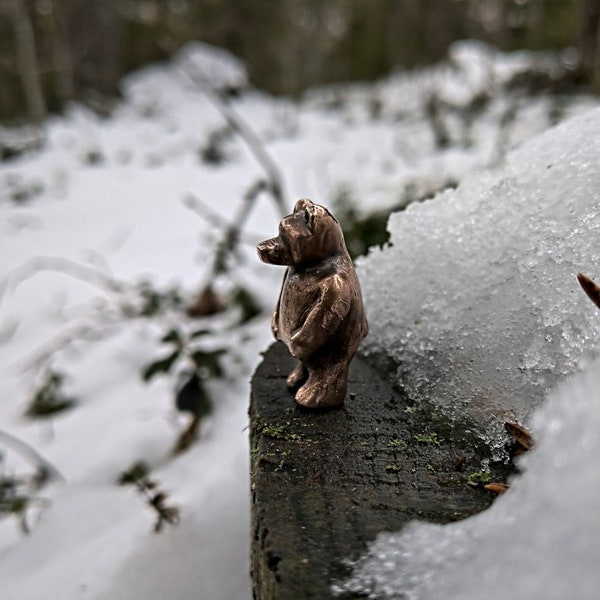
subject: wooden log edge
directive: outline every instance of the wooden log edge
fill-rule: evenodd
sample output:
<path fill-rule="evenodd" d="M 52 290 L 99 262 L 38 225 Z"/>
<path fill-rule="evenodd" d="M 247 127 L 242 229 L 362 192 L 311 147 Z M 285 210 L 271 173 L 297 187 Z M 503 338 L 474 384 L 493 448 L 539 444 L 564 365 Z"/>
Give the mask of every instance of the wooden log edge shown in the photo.
<path fill-rule="evenodd" d="M 295 362 L 283 344 L 277 342 L 268 349 L 252 380 L 250 410 L 251 486 L 251 568 L 254 600 L 332 599 L 331 585 L 346 578 L 350 572 L 349 561 L 357 560 L 380 531 L 399 531 L 407 522 L 417 519 L 440 523 L 461 519 L 487 508 L 493 494 L 473 485 L 473 476 L 489 458 L 489 451 L 470 431 L 431 412 L 431 407 L 416 406 L 404 395 L 395 389 L 362 358 L 356 357 L 352 363 L 349 379 L 349 395 L 344 407 L 324 412 L 308 411 L 297 406 L 284 383 Z M 493 480 L 502 480 L 506 475 L 506 468 L 492 465 Z"/>

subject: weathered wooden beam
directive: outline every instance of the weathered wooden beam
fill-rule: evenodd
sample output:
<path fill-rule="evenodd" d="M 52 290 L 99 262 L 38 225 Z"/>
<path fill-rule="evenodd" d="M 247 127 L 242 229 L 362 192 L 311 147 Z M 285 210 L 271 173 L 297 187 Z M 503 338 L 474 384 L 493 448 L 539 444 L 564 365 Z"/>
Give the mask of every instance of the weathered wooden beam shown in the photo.
<path fill-rule="evenodd" d="M 255 600 L 327 599 L 332 597 L 331 584 L 348 574 L 348 560 L 356 560 L 380 531 L 399 531 L 409 520 L 422 519 L 434 522 L 446 522 L 463 518 L 484 509 L 492 500 L 489 493 L 469 485 L 469 472 L 479 470 L 487 452 L 466 429 L 461 430 L 425 408 L 414 406 L 361 358 L 354 358 L 349 379 L 349 398 L 343 408 L 320 412 L 298 408 L 284 381 L 295 363 L 286 348 L 278 342 L 267 351 L 253 378 L 250 409 L 251 435 L 252 536 L 251 563 Z"/>

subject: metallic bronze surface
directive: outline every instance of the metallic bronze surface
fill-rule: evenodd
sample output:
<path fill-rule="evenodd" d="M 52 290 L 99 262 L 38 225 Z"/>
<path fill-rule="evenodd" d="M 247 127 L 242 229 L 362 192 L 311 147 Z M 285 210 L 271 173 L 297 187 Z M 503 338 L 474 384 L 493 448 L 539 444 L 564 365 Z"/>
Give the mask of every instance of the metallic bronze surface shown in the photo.
<path fill-rule="evenodd" d="M 278 236 L 260 243 L 257 248 L 260 259 L 270 264 L 287 266 L 278 302 L 272 320 L 272 330 L 276 339 L 282 340 L 299 363 L 287 379 L 288 388 L 296 390 L 295 399 L 298 404 L 312 408 L 329 408 L 343 404 L 346 396 L 349 365 L 368 329 L 359 282 L 345 244 L 340 225 L 327 209 L 303 198 L 296 203 L 293 213 L 280 221 Z"/>

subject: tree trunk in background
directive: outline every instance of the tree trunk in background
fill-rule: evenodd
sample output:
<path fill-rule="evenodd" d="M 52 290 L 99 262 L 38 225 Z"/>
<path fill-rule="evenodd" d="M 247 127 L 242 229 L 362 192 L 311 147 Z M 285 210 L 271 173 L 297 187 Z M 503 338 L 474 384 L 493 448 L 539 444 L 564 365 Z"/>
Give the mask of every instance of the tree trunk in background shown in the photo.
<path fill-rule="evenodd" d="M 427 16 L 426 29 L 425 35 L 428 41 L 428 54 L 432 59 L 439 60 L 445 56 L 450 45 L 457 39 L 463 39 L 466 35 L 466 30 L 467 8 L 463 2 L 449 2 L 446 0 L 429 0 L 429 8 Z"/>
<path fill-rule="evenodd" d="M 53 59 L 55 74 L 55 82 L 56 92 L 61 101 L 65 102 L 73 99 L 75 95 L 74 74 L 71 47 L 68 35 L 68 24 L 70 20 L 71 10 L 71 0 L 65 0 L 59 4 L 61 5 L 53 10 L 50 19 Z"/>
<path fill-rule="evenodd" d="M 579 51 L 581 55 L 581 61 L 584 72 L 589 78 L 595 92 L 600 92 L 600 0 L 579 0 L 579 7 L 580 16 L 579 27 Z"/>
<path fill-rule="evenodd" d="M 536 49 L 543 47 L 543 40 L 545 20 L 545 0 L 530 0 L 527 16 L 527 39 L 529 47 Z"/>
<path fill-rule="evenodd" d="M 16 49 L 19 72 L 29 117 L 34 123 L 40 123 L 47 114 L 46 106 L 39 77 L 39 71 L 34 30 L 25 5 L 22 0 L 6 0 L 5 6 L 12 21 L 15 35 Z"/>
<path fill-rule="evenodd" d="M 118 91 L 118 80 L 124 73 L 122 50 L 123 44 L 124 21 L 118 9 L 119 4 L 118 0 L 80 0 L 71 4 L 72 12 L 69 30 L 72 47 L 73 62 L 76 66 L 76 84 L 79 90 L 94 90 L 104 94 L 113 94 Z"/>
<path fill-rule="evenodd" d="M 580 8 L 579 49 L 581 57 L 582 67 L 585 73 L 589 78 L 595 92 L 600 93 L 600 0 L 580 0 L 579 4 Z"/>
<path fill-rule="evenodd" d="M 596 45 L 594 58 L 594 62 L 592 72 L 592 85 L 594 90 L 598 93 L 600 93 L 600 15 L 598 15 L 596 23 Z"/>
<path fill-rule="evenodd" d="M 412 68 L 429 64 L 444 57 L 451 42 L 462 39 L 478 39 L 506 50 L 521 48 L 557 48 L 578 45 L 582 56 L 581 83 L 590 83 L 600 93 L 600 0 L 357 0 L 291 0 L 271 3 L 264 0 L 51 0 L 0 0 L 0 119 L 27 114 L 37 121 L 50 109 L 58 109 L 71 98 L 103 102 L 117 92 L 121 76 L 152 61 L 165 59 L 188 41 L 198 39 L 224 47 L 248 62 L 252 83 L 273 93 L 298 93 L 310 86 L 337 81 L 376 79 L 394 68 Z"/>

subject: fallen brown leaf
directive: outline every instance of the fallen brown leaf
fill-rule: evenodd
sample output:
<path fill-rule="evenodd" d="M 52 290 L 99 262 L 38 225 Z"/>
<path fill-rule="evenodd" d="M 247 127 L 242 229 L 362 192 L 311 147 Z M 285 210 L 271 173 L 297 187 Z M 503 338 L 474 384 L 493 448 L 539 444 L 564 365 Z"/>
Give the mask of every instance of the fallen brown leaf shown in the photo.
<path fill-rule="evenodd" d="M 208 284 L 201 290 L 191 304 L 187 309 L 188 316 L 193 317 L 200 317 L 209 316 L 223 311 L 226 307 L 225 303 L 221 297 L 214 291 L 212 285 Z"/>
<path fill-rule="evenodd" d="M 502 494 L 506 492 L 509 488 L 510 487 L 508 484 L 500 483 L 492 483 L 485 485 L 483 488 L 494 493 L 498 494 Z"/>
<path fill-rule="evenodd" d="M 511 422 L 505 422 L 505 427 L 508 433 L 526 450 L 530 450 L 534 446 L 534 442 L 531 435 L 527 430 L 517 423 Z"/>
<path fill-rule="evenodd" d="M 581 286 L 588 296 L 596 306 L 600 308 L 600 286 L 591 279 L 585 275 L 581 273 L 577 274 L 577 278 Z"/>

